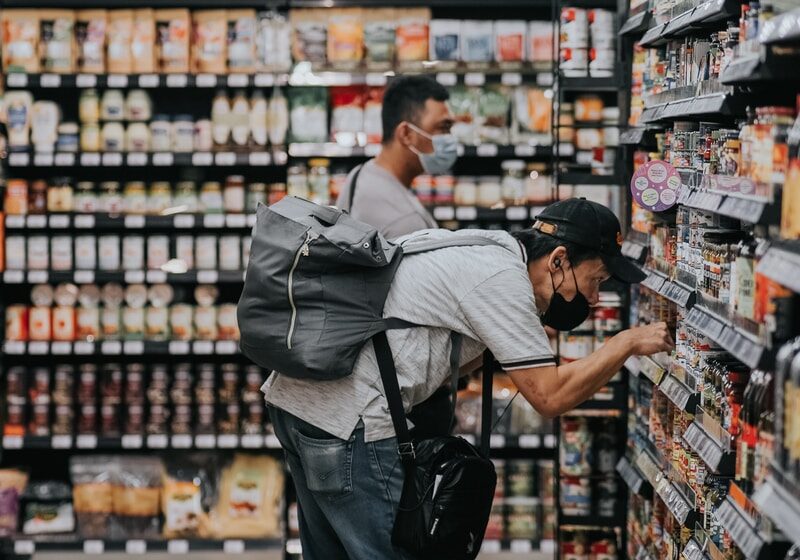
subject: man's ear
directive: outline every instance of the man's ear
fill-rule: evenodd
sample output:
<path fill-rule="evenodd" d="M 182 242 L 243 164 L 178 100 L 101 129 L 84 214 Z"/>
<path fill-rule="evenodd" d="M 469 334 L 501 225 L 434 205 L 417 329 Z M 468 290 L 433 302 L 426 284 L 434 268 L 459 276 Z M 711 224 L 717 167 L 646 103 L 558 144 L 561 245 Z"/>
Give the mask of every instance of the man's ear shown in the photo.
<path fill-rule="evenodd" d="M 412 145 L 412 129 L 408 125 L 407 121 L 401 121 L 396 128 L 394 134 L 394 140 L 400 144 L 406 146 Z"/>
<path fill-rule="evenodd" d="M 563 270 L 568 264 L 567 251 L 564 246 L 559 246 L 553 251 L 551 253 L 548 259 L 548 268 L 551 273 L 554 273 L 559 270 Z"/>

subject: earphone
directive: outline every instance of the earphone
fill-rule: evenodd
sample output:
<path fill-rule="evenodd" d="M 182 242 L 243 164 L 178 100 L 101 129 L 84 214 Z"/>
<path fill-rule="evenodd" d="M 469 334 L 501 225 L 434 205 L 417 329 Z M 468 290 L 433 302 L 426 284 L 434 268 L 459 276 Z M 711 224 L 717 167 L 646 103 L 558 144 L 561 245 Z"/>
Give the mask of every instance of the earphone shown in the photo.
<path fill-rule="evenodd" d="M 559 258 L 555 258 L 557 259 L 554 259 L 554 266 L 557 268 L 561 268 L 561 261 Z"/>

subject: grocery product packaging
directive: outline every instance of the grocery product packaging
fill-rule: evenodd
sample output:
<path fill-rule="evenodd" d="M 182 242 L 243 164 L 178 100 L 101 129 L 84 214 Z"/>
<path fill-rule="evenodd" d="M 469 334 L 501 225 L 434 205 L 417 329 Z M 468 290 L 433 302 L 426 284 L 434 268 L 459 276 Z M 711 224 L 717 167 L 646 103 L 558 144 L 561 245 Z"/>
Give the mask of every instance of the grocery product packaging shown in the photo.
<path fill-rule="evenodd" d="M 458 86 L 450 89 L 450 97 L 448 101 L 449 107 L 455 121 L 451 130 L 452 133 L 460 143 L 468 145 L 475 145 L 477 142 L 477 129 L 476 116 L 478 112 L 478 101 L 480 93 L 479 89 L 468 87 Z"/>
<path fill-rule="evenodd" d="M 80 73 L 90 73 L 97 74 L 105 72 L 105 51 L 107 20 L 107 11 L 100 9 L 80 10 L 76 12 L 75 32 L 76 44 L 76 70 Z"/>
<path fill-rule="evenodd" d="M 160 73 L 189 73 L 191 22 L 189 10 L 183 9 L 161 9 L 155 11 L 156 29 L 157 36 L 156 43 L 156 56 Z"/>
<path fill-rule="evenodd" d="M 192 13 L 193 23 L 192 60 L 194 72 L 201 73 L 224 74 L 226 70 L 226 52 L 228 39 L 226 10 L 199 10 Z"/>
<path fill-rule="evenodd" d="M 327 112 L 328 102 L 328 89 L 323 87 L 306 87 L 304 88 L 293 88 L 288 91 L 289 101 L 289 117 L 291 141 L 296 142 L 323 143 L 328 140 Z"/>
<path fill-rule="evenodd" d="M 35 73 L 40 71 L 38 52 L 40 35 L 39 16 L 40 10 L 7 9 L 0 12 L 3 33 L 2 46 L 2 56 L 3 68 L 8 72 L 20 72 Z"/>
<path fill-rule="evenodd" d="M 492 61 L 494 57 L 494 45 L 495 41 L 494 32 L 494 22 L 490 21 L 476 20 L 466 20 L 462 22 L 462 57 L 463 61 L 472 65 L 479 64 L 484 64 Z"/>
<path fill-rule="evenodd" d="M 364 122 L 364 111 L 366 92 L 365 88 L 361 86 L 330 87 L 331 107 L 331 139 L 338 144 L 348 146 L 358 145 L 357 136 L 363 136 Z"/>
<path fill-rule="evenodd" d="M 29 133 L 32 120 L 31 114 L 33 102 L 33 98 L 29 91 L 8 91 L 4 96 L 8 141 L 8 145 L 11 151 L 27 149 L 30 144 L 30 140 Z"/>
<path fill-rule="evenodd" d="M 527 26 L 525 21 L 519 20 L 500 20 L 495 22 L 495 60 L 499 63 L 521 63 L 525 57 L 525 50 Z"/>
<path fill-rule="evenodd" d="M 18 469 L 5 468 L 7 469 L 0 469 L 0 495 L 2 498 L 3 508 L 0 512 L 0 535 L 9 535 L 15 533 L 17 529 L 18 518 L 20 502 L 20 496 L 24 491 L 28 481 L 28 474 Z"/>
<path fill-rule="evenodd" d="M 109 73 L 127 74 L 132 72 L 133 64 L 131 51 L 133 27 L 133 10 L 110 10 L 108 14 L 107 41 L 107 53 L 106 66 Z"/>
<path fill-rule="evenodd" d="M 24 504 L 22 524 L 22 532 L 27 535 L 70 533 L 74 531 L 75 525 L 70 486 L 62 482 L 48 481 L 50 482 L 37 482 L 30 484 L 23 495 Z"/>
<path fill-rule="evenodd" d="M 290 20 L 292 32 L 292 54 L 295 61 L 300 62 L 306 61 L 315 66 L 322 66 L 326 65 L 327 43 L 327 15 L 324 10 L 301 9 L 290 11 Z"/>
<path fill-rule="evenodd" d="M 450 63 L 453 67 L 460 59 L 460 51 L 461 21 L 450 19 L 433 19 L 430 25 L 430 48 L 429 59 L 433 61 L 438 61 L 441 63 Z"/>
<path fill-rule="evenodd" d="M 71 10 L 46 9 L 40 11 L 40 42 L 41 68 L 42 72 L 63 73 L 69 73 L 74 72 L 74 44 L 75 12 Z"/>
<path fill-rule="evenodd" d="M 401 63 L 408 63 L 425 61 L 429 52 L 428 44 L 429 36 L 429 25 L 431 18 L 430 8 L 405 8 L 395 10 L 397 24 L 396 33 L 396 53 L 397 61 Z"/>
<path fill-rule="evenodd" d="M 229 73 L 253 73 L 256 69 L 256 42 L 258 26 L 255 10 L 249 9 L 227 10 L 227 65 Z"/>
<path fill-rule="evenodd" d="M 131 49 L 133 60 L 133 73 L 152 73 L 157 71 L 155 52 L 156 39 L 155 14 L 153 9 L 147 8 L 134 10 L 134 14 Z"/>
<path fill-rule="evenodd" d="M 73 490 L 73 505 L 77 520 L 79 534 L 86 538 L 106 538 L 109 533 L 108 523 L 113 510 L 112 485 L 111 477 L 115 464 L 115 459 L 111 457 L 94 455 L 95 456 L 73 456 L 70 460 L 70 474 Z"/>
<path fill-rule="evenodd" d="M 288 102 L 281 89 L 276 86 L 270 99 L 268 111 L 269 137 L 270 144 L 274 146 L 280 146 L 285 143 L 289 125 L 289 113 Z"/>
<path fill-rule="evenodd" d="M 256 40 L 257 54 L 257 64 L 259 70 L 277 72 L 290 70 L 292 64 L 291 51 L 291 28 L 285 16 L 275 11 L 268 11 L 258 13 L 258 28 Z"/>
<path fill-rule="evenodd" d="M 162 497 L 162 510 L 164 521 L 163 534 L 166 539 L 185 538 L 210 538 L 212 529 L 209 512 L 216 499 L 216 479 L 217 463 L 215 455 L 190 455 L 172 459 L 166 463 L 164 475 Z"/>
<path fill-rule="evenodd" d="M 382 106 L 384 91 L 384 87 L 369 87 L 367 93 L 367 98 L 364 111 L 364 131 L 366 135 L 366 141 L 370 144 L 376 144 L 381 143 L 383 134 L 382 125 Z"/>
<path fill-rule="evenodd" d="M 115 469 L 111 472 L 113 514 L 111 521 L 111 538 L 158 538 L 159 532 L 160 497 L 163 474 L 163 465 L 158 457 L 124 456 L 117 459 Z"/>
<path fill-rule="evenodd" d="M 328 9 L 327 57 L 330 64 L 338 68 L 354 68 L 360 63 L 363 57 L 363 43 L 364 39 L 363 16 L 362 10 L 358 8 L 349 8 L 345 9 Z"/>
<path fill-rule="evenodd" d="M 364 21 L 364 42 L 365 52 L 364 56 L 368 67 L 373 69 L 390 68 L 394 61 L 396 46 L 396 25 L 394 9 L 388 8 L 363 10 Z"/>
<path fill-rule="evenodd" d="M 532 63 L 543 63 L 552 64 L 555 50 L 554 44 L 555 38 L 555 27 L 553 23 L 548 21 L 532 21 L 528 23 L 528 32 L 527 41 L 528 45 L 527 56 L 528 61 Z"/>
<path fill-rule="evenodd" d="M 546 98 L 544 89 L 528 86 L 520 86 L 514 90 L 513 107 L 513 125 L 511 141 L 516 144 L 528 144 L 547 145 L 551 144 L 552 99 Z"/>
<path fill-rule="evenodd" d="M 479 101 L 478 126 L 478 141 L 503 145 L 509 143 L 509 117 L 510 101 L 507 88 L 500 86 L 490 86 L 481 91 Z"/>

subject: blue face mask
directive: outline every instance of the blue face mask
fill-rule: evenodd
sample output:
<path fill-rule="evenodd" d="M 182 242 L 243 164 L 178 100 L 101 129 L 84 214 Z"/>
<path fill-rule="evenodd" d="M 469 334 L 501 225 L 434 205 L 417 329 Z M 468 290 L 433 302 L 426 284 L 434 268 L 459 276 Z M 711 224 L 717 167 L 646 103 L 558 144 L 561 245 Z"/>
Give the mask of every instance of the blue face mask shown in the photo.
<path fill-rule="evenodd" d="M 458 156 L 458 144 L 456 138 L 451 134 L 441 134 L 431 135 L 409 122 L 409 126 L 418 133 L 431 140 L 434 150 L 432 153 L 422 153 L 413 146 L 409 146 L 409 149 L 418 156 L 422 167 L 425 172 L 429 174 L 443 174 L 448 172 L 454 164 Z"/>

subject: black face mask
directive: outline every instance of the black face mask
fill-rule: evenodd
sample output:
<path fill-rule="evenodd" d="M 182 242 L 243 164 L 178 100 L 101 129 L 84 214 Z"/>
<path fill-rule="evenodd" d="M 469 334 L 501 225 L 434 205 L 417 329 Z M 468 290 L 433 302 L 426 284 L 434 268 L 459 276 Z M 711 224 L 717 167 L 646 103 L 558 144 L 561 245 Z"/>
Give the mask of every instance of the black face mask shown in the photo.
<path fill-rule="evenodd" d="M 542 317 L 543 323 L 559 331 L 569 331 L 577 327 L 587 319 L 590 313 L 590 306 L 588 301 L 578 288 L 577 281 L 574 271 L 574 267 L 571 267 L 573 277 L 576 289 L 576 295 L 570 302 L 566 301 L 564 297 L 557 292 L 554 282 L 553 277 L 551 272 L 551 282 L 553 286 L 554 293 L 547 310 Z"/>

